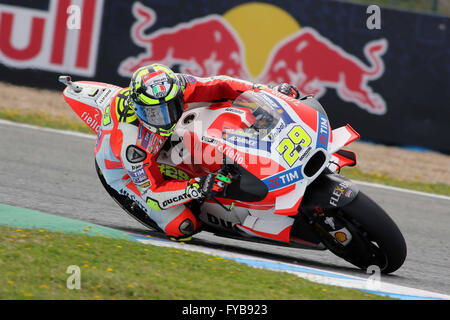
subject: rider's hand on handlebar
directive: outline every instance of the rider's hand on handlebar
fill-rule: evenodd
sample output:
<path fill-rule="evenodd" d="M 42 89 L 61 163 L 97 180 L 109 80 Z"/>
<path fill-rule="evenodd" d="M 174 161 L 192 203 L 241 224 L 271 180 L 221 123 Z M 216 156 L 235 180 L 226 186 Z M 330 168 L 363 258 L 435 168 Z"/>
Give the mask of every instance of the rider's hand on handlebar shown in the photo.
<path fill-rule="evenodd" d="M 221 174 L 215 173 L 210 173 L 210 174 L 200 177 L 189 180 L 186 190 L 186 194 L 190 196 L 191 198 L 196 199 L 202 198 L 211 199 L 214 193 L 218 193 L 222 192 L 226 185 L 231 183 L 231 179 Z"/>
<path fill-rule="evenodd" d="M 273 89 L 278 91 L 282 93 L 295 99 L 301 98 L 300 97 L 300 93 L 298 89 L 294 86 L 287 83 L 283 83 L 273 88 Z"/>

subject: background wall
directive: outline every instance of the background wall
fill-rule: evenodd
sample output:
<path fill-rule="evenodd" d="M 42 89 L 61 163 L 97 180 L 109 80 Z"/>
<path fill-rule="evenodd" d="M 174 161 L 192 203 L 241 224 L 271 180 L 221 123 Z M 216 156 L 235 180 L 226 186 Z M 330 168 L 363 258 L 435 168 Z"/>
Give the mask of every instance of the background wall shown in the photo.
<path fill-rule="evenodd" d="M 366 23 L 369 16 L 366 12 L 367 5 L 323 0 L 262 1 L 247 3 L 238 0 L 220 1 L 206 1 L 200 0 L 163 2 L 150 0 L 133 1 L 75 0 L 0 0 L 0 81 L 43 88 L 61 89 L 56 80 L 59 74 L 71 74 L 75 80 L 87 79 L 113 83 L 126 87 L 131 72 L 141 64 L 160 62 L 170 65 L 174 70 L 202 76 L 226 74 L 258 82 L 270 83 L 287 82 L 297 85 L 304 94 L 315 94 L 325 106 L 333 128 L 350 123 L 361 135 L 361 139 L 395 145 L 414 145 L 450 153 L 449 105 L 450 97 L 450 25 L 448 17 L 381 8 L 381 29 L 368 30 Z"/>

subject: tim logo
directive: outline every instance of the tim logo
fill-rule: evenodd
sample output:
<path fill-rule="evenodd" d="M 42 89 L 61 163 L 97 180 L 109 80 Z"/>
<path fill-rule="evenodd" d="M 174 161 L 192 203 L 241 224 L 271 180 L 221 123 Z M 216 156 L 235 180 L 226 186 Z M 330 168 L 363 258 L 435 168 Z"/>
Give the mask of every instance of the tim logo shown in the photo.
<path fill-rule="evenodd" d="M 73 74 L 91 77 L 95 74 L 104 0 L 50 0 L 48 11 L 39 10 L 25 7 L 0 4 L 0 63 L 10 67 L 22 69 L 31 68 L 49 71 L 65 72 Z"/>

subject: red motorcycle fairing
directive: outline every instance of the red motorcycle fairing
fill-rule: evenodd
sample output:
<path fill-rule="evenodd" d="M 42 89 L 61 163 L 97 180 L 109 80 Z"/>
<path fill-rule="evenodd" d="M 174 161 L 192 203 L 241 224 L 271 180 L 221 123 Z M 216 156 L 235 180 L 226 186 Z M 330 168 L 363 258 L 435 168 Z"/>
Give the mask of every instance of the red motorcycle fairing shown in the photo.
<path fill-rule="evenodd" d="M 267 197 L 263 200 L 265 205 L 269 204 L 276 207 L 275 214 L 291 216 L 296 215 L 304 192 L 309 182 L 313 180 L 326 165 L 329 158 L 328 148 L 332 139 L 332 134 L 328 120 L 325 116 L 307 105 L 271 89 L 265 89 L 255 94 L 254 98 L 261 101 L 279 120 L 265 137 L 254 133 L 249 129 L 255 122 L 255 110 L 247 107 L 253 101 L 234 102 L 230 107 L 228 102 L 222 109 L 218 103 L 208 108 L 198 108 L 186 111 L 175 131 L 180 136 L 184 136 L 183 143 L 189 151 L 191 161 L 190 165 L 194 167 L 197 163 L 211 173 L 217 170 L 220 157 L 226 156 L 264 182 L 269 190 Z M 322 161 L 313 174 L 306 176 L 301 168 L 319 151 L 324 155 Z M 208 154 L 216 161 L 199 161 L 193 163 L 192 158 L 204 160 L 204 153 L 198 155 L 198 151 L 208 150 L 212 151 Z M 195 131 L 195 124 L 202 129 Z M 190 172 L 199 171 L 189 168 Z M 302 143 L 302 147 L 297 146 Z"/>
<path fill-rule="evenodd" d="M 105 83 L 88 81 L 80 81 L 73 83 L 69 77 L 60 77 L 60 81 L 67 85 L 67 86 L 63 93 L 64 98 L 73 110 L 80 118 L 93 132 L 97 134 L 101 126 L 101 123 L 104 110 L 110 105 L 112 100 L 122 88 L 117 86 Z"/>
<path fill-rule="evenodd" d="M 187 204 L 196 209 L 204 229 L 217 235 L 249 241 L 320 250 L 328 249 L 338 256 L 362 269 L 376 264 L 383 273 L 391 273 L 401 267 L 406 257 L 406 244 L 400 230 L 384 210 L 364 194 L 349 180 L 333 172 L 343 166 L 356 164 L 355 154 L 340 148 L 359 138 L 359 134 L 348 125 L 332 131 L 326 114 L 320 104 L 312 98 L 302 99 L 305 103 L 298 102 L 277 92 L 267 89 L 260 91 L 258 98 L 262 106 L 268 107 L 276 116 L 275 126 L 270 126 L 268 134 L 253 134 L 246 129 L 254 121 L 259 125 L 268 118 L 255 107 L 251 113 L 240 105 L 233 105 L 240 97 L 230 104 L 202 106 L 198 103 L 192 104 L 176 127 L 174 137 L 191 137 L 173 144 L 172 155 L 177 155 L 181 148 L 188 151 L 179 155 L 180 161 L 175 164 L 163 157 L 164 149 L 158 159 L 160 170 L 170 177 L 177 180 L 216 171 L 227 159 L 240 169 L 241 178 L 248 174 L 250 183 L 244 187 L 239 184 L 234 191 L 235 199 L 214 199 L 203 202 L 192 201 Z M 64 76 L 59 79 L 67 86 L 64 95 L 68 103 L 93 132 L 97 132 L 105 111 L 121 88 L 116 86 L 95 82 L 71 82 L 70 77 Z M 149 228 L 162 232 L 141 207 L 135 206 L 133 200 L 115 192 L 102 181 L 108 191 L 127 213 Z M 188 159 L 196 159 L 192 155 L 195 149 L 203 150 L 208 148 L 218 156 L 218 163 L 205 163 L 203 167 L 197 163 L 182 163 Z M 198 132 L 192 126 L 197 117 L 207 128 Z M 240 192 L 251 194 L 251 199 L 240 196 Z M 215 132 L 206 131 L 214 123 Z M 97 170 L 101 181 L 102 176 L 97 166 Z"/>
<path fill-rule="evenodd" d="M 187 177 L 197 177 L 220 169 L 224 159 L 238 165 L 261 181 L 265 186 L 267 193 L 264 199 L 259 198 L 234 200 L 237 205 L 250 209 L 269 211 L 280 217 L 296 216 L 307 186 L 314 180 L 327 165 L 333 153 L 359 136 L 349 127 L 343 127 L 332 131 L 328 119 L 323 114 L 303 103 L 270 89 L 263 89 L 256 95 L 279 119 L 276 126 L 270 129 L 266 136 L 256 135 L 248 130 L 256 121 L 253 109 L 234 104 L 229 101 L 209 104 L 205 107 L 197 106 L 187 109 L 175 128 L 173 138 L 181 137 L 180 142 L 175 145 L 187 152 L 177 152 L 176 147 L 169 151 L 173 154 L 181 154 L 179 163 L 165 162 L 158 158 L 158 162 L 171 166 L 176 170 L 181 170 Z M 74 83 L 66 81 L 67 87 L 64 91 L 64 97 L 71 107 L 94 132 L 98 132 L 104 111 L 122 88 L 99 82 L 82 81 Z M 305 169 L 311 166 L 307 163 L 316 157 L 321 159 L 311 174 L 306 174 Z M 283 232 L 269 237 L 284 241 Z M 203 125 L 201 130 L 195 130 L 194 125 L 199 122 Z M 263 237 L 263 231 L 252 230 Z M 209 161 L 204 161 L 205 150 Z M 223 199 L 218 199 L 226 204 L 230 201 Z M 241 225 L 243 229 L 248 227 Z"/>

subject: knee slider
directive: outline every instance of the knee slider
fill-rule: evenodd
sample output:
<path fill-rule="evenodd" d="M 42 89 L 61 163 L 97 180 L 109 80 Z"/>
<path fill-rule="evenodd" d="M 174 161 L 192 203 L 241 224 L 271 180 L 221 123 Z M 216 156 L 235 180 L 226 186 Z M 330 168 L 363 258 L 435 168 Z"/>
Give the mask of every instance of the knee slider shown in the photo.
<path fill-rule="evenodd" d="M 193 222 L 189 219 L 185 219 L 179 226 L 179 230 L 183 235 L 188 236 L 192 235 L 194 232 L 194 226 Z"/>

